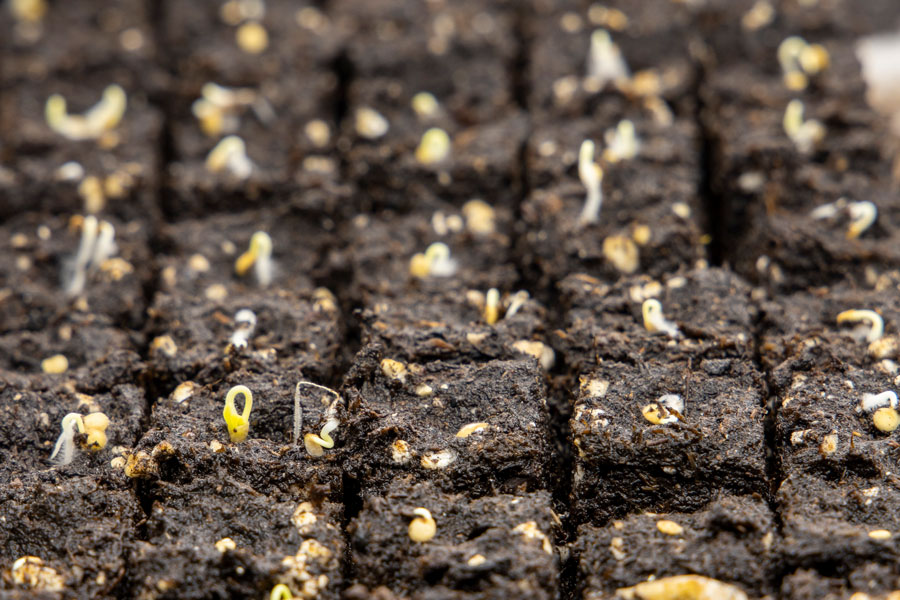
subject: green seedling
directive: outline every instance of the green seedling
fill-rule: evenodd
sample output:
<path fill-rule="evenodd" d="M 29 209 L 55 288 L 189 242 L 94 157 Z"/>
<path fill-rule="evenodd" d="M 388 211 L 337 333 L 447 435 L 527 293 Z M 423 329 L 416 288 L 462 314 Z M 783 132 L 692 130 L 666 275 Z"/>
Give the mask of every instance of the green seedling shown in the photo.
<path fill-rule="evenodd" d="M 249 431 L 249 417 L 252 409 L 253 401 L 253 396 L 250 389 L 242 385 L 231 387 L 226 396 L 223 417 L 226 423 L 231 441 L 234 443 L 239 443 L 245 440 Z M 235 400 L 238 395 L 242 395 L 244 399 L 244 405 L 242 413 L 238 415 L 235 405 Z"/>

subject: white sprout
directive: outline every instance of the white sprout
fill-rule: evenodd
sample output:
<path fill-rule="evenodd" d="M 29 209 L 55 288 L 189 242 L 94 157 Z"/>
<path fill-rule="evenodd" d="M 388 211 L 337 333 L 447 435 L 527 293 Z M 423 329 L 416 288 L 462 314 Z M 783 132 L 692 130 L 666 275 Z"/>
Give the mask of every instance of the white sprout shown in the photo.
<path fill-rule="evenodd" d="M 896 409 L 898 406 L 898 397 L 896 393 L 892 391 L 885 391 L 878 394 L 865 393 L 862 397 L 859 404 L 856 409 L 857 412 L 873 412 L 878 409 L 884 407 L 888 407 Z"/>
<path fill-rule="evenodd" d="M 74 443 L 75 427 L 81 433 L 86 432 L 82 415 L 78 413 L 68 413 L 62 420 L 62 432 L 57 440 L 50 458 L 50 460 L 61 466 L 65 466 L 71 463 L 74 457 Z"/>
<path fill-rule="evenodd" d="M 449 247 L 445 244 L 441 242 L 435 242 L 430 245 L 424 253 L 418 253 L 413 256 L 410 261 L 410 274 L 419 278 L 423 278 L 431 276 L 438 277 L 449 277 L 455 274 L 457 267 L 457 262 L 451 257 Z"/>
<path fill-rule="evenodd" d="M 650 332 L 662 332 L 673 338 L 681 337 L 681 333 L 676 324 L 665 319 L 663 312 L 661 303 L 655 299 L 649 299 L 644 301 L 642 308 L 643 323 L 646 330 Z"/>
<path fill-rule="evenodd" d="M 629 70 L 625 62 L 620 49 L 612 40 L 608 32 L 603 29 L 597 29 L 591 34 L 590 46 L 587 64 L 587 76 L 598 81 L 601 88 L 608 83 L 629 79 Z"/>
<path fill-rule="evenodd" d="M 669 410 L 673 410 L 680 414 L 684 414 L 684 402 L 680 395 L 672 394 L 667 394 L 660 397 L 656 402 L 658 406 Z M 659 418 L 659 424 L 668 424 L 678 421 L 678 417 L 673 413 L 669 412 L 667 416 Z"/>
<path fill-rule="evenodd" d="M 126 109 L 127 99 L 125 91 L 119 85 L 109 85 L 103 92 L 102 99 L 83 115 L 70 115 L 67 111 L 67 104 L 65 98 L 59 94 L 54 94 L 49 97 L 45 106 L 45 119 L 49 127 L 57 133 L 73 141 L 78 141 L 99 138 L 106 132 L 116 127 L 122 118 Z"/>
<path fill-rule="evenodd" d="M 525 290 L 520 290 L 514 294 L 510 299 L 505 314 L 505 318 L 509 318 L 515 315 L 528 300 L 530 297 L 529 293 Z"/>
<path fill-rule="evenodd" d="M 856 239 L 874 223 L 877 217 L 877 206 L 873 203 L 869 201 L 850 202 L 847 207 L 851 219 L 851 223 L 846 233 L 847 239 Z"/>
<path fill-rule="evenodd" d="M 578 222 L 582 224 L 597 223 L 603 200 L 601 185 L 604 171 L 594 161 L 595 146 L 593 141 L 583 140 L 579 151 L 578 168 L 579 177 L 586 190 L 586 200 Z"/>
<path fill-rule="evenodd" d="M 805 89 L 808 83 L 807 74 L 814 75 L 828 67 L 830 57 L 824 47 L 818 44 L 809 44 L 802 38 L 798 36 L 790 36 L 779 45 L 777 56 L 783 72 L 783 79 L 789 89 L 797 91 Z"/>
<path fill-rule="evenodd" d="M 631 120 L 625 119 L 620 121 L 615 129 L 610 129 L 606 131 L 604 137 L 608 147 L 604 152 L 604 158 L 609 162 L 615 163 L 624 160 L 629 160 L 633 159 L 638 155 L 640 147 L 640 142 L 636 135 L 634 124 Z"/>
<path fill-rule="evenodd" d="M 337 427 L 339 422 L 333 414 L 336 410 L 336 405 L 341 399 L 340 395 L 335 391 L 322 385 L 307 381 L 301 381 L 296 384 L 294 398 L 293 442 L 296 444 L 300 438 L 302 423 L 302 417 L 301 394 L 300 392 L 301 386 L 309 386 L 326 392 L 335 396 L 335 400 L 330 404 L 326 416 L 331 415 L 322 431 L 321 436 L 323 438 Z M 335 422 L 334 426 L 326 430 L 332 420 Z"/>
<path fill-rule="evenodd" d="M 206 168 L 211 172 L 216 173 L 226 170 L 239 179 L 247 179 L 253 171 L 253 165 L 246 153 L 246 146 L 243 140 L 235 135 L 229 135 L 224 138 L 211 150 L 206 159 Z"/>
<path fill-rule="evenodd" d="M 257 323 L 257 318 L 254 312 L 249 309 L 241 309 L 236 313 L 234 318 L 236 327 L 230 339 L 231 345 L 235 348 L 243 348 L 247 346 L 248 342 L 254 331 Z"/>
<path fill-rule="evenodd" d="M 859 341 L 865 341 L 871 343 L 877 341 L 882 337 L 884 330 L 884 324 L 883 319 L 877 312 L 870 310 L 853 309 L 844 311 L 838 314 L 836 320 L 838 324 L 849 323 L 860 323 L 851 330 L 851 335 Z"/>
<path fill-rule="evenodd" d="M 83 218 L 81 239 L 75 256 L 66 263 L 63 270 L 63 286 L 65 293 L 69 296 L 76 296 L 83 292 L 86 283 L 88 271 L 98 267 L 105 261 L 116 253 L 117 249 L 115 242 L 115 229 L 108 221 L 98 221 L 95 216 L 90 215 Z"/>

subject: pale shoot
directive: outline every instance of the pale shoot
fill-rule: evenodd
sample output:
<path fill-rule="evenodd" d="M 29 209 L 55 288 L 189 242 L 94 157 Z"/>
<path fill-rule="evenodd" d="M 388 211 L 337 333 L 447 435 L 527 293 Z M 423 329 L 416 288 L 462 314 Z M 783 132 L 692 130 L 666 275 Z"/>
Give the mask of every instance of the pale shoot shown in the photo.
<path fill-rule="evenodd" d="M 623 57 L 620 49 L 612 40 L 608 32 L 603 29 L 597 29 L 591 35 L 589 52 L 587 64 L 587 77 L 597 82 L 597 87 L 602 89 L 606 84 L 627 80 L 630 75 L 628 67 Z"/>
<path fill-rule="evenodd" d="M 608 147 L 604 150 L 603 157 L 607 162 L 614 163 L 621 161 L 634 159 L 638 155 L 640 147 L 640 142 L 636 135 L 634 124 L 631 120 L 626 119 L 619 122 L 615 129 L 606 130 L 604 137 Z"/>
<path fill-rule="evenodd" d="M 55 132 L 73 141 L 80 141 L 100 138 L 105 133 L 115 128 L 121 120 L 126 109 L 127 99 L 125 91 L 119 85 L 109 85 L 104 91 L 101 100 L 83 115 L 69 115 L 67 109 L 67 102 L 61 94 L 54 94 L 49 97 L 45 106 L 45 119 L 49 127 Z"/>
<path fill-rule="evenodd" d="M 417 253 L 411 258 L 409 270 L 411 275 L 418 278 L 437 277 L 449 277 L 455 274 L 457 267 L 457 262 L 451 257 L 449 247 L 445 244 L 441 242 L 435 242 L 428 247 L 424 253 Z"/>
<path fill-rule="evenodd" d="M 214 174 L 226 171 L 238 179 L 246 179 L 251 175 L 254 167 L 246 153 L 246 146 L 243 140 L 235 135 L 228 135 L 219 142 L 208 154 L 205 163 L 206 169 Z"/>
<path fill-rule="evenodd" d="M 837 316 L 837 324 L 852 323 L 859 324 L 851 330 L 851 335 L 859 341 L 865 341 L 871 343 L 877 341 L 882 337 L 884 330 L 884 324 L 883 319 L 877 312 L 870 310 L 853 309 L 841 312 Z"/>
<path fill-rule="evenodd" d="M 247 347 L 249 339 L 253 335 L 257 322 L 257 318 L 254 312 L 249 309 L 241 309 L 235 315 L 235 329 L 230 339 L 230 343 L 234 348 L 239 349 Z"/>
<path fill-rule="evenodd" d="M 676 324 L 665 319 L 661 303 L 655 299 L 649 299 L 643 302 L 642 309 L 643 323 L 646 330 L 652 333 L 662 332 L 673 338 L 681 337 L 681 333 Z"/>
<path fill-rule="evenodd" d="M 795 99 L 788 104 L 783 119 L 783 125 L 784 131 L 801 153 L 809 153 L 823 140 L 826 132 L 824 125 L 815 119 L 803 120 L 804 106 L 800 100 Z"/>
<path fill-rule="evenodd" d="M 273 244 L 270 236 L 266 232 L 256 231 L 251 238 L 248 250 L 239 256 L 235 263 L 235 271 L 237 275 L 244 276 L 252 265 L 257 283 L 261 287 L 268 287 L 271 283 L 273 276 L 272 248 Z"/>
<path fill-rule="evenodd" d="M 578 169 L 579 178 L 586 189 L 586 200 L 579 219 L 580 224 L 590 224 L 598 221 L 603 199 L 601 186 L 603 175 L 603 169 L 594 162 L 595 146 L 592 140 L 584 140 L 581 145 L 579 152 Z"/>

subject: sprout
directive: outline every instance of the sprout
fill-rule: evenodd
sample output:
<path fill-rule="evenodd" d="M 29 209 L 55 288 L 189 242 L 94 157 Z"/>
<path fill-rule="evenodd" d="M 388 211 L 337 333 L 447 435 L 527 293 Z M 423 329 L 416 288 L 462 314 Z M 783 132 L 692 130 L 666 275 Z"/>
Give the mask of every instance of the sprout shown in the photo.
<path fill-rule="evenodd" d="M 632 239 L 626 236 L 620 235 L 612 235 L 605 238 L 602 245 L 602 251 L 604 256 L 618 271 L 628 274 L 635 272 L 640 267 L 640 253 L 638 247 Z"/>
<path fill-rule="evenodd" d="M 78 413 L 68 413 L 61 421 L 62 432 L 56 442 L 50 460 L 61 466 L 69 465 L 74 457 L 74 438 L 76 426 L 79 433 L 87 434 L 86 448 L 91 451 L 96 451 L 105 447 L 107 443 L 107 437 L 105 432 L 109 424 L 109 418 L 103 413 L 91 413 L 84 417 Z"/>
<path fill-rule="evenodd" d="M 267 287 L 272 281 L 273 262 L 271 258 L 273 245 L 271 237 L 265 232 L 257 231 L 252 235 L 248 250 L 239 256 L 235 263 L 235 272 L 242 277 L 253 265 L 256 281 L 262 287 Z"/>
<path fill-rule="evenodd" d="M 849 323 L 860 323 L 851 332 L 854 338 L 860 341 L 864 340 L 870 343 L 878 340 L 882 337 L 884 329 L 884 323 L 882 318 L 876 311 L 868 310 L 853 309 L 844 311 L 838 314 L 836 320 L 838 324 Z"/>
<path fill-rule="evenodd" d="M 877 217 L 877 208 L 875 204 L 869 201 L 850 202 L 847 207 L 851 218 L 851 223 L 846 233 L 846 239 L 856 239 L 872 225 Z"/>
<path fill-rule="evenodd" d="M 434 277 L 449 277 L 456 273 L 457 266 L 457 262 L 450 257 L 450 250 L 448 246 L 441 242 L 435 242 L 428 247 L 424 253 L 418 253 L 413 256 L 410 261 L 410 274 L 415 277 L 419 278 Z"/>
<path fill-rule="evenodd" d="M 616 595 L 626 600 L 748 600 L 748 595 L 735 585 L 725 583 L 718 580 L 698 575 L 691 574 L 665 577 L 640 583 L 631 587 L 616 589 Z"/>
<path fill-rule="evenodd" d="M 415 157 L 418 162 L 427 166 L 433 165 L 442 162 L 450 155 L 451 145 L 451 141 L 447 132 L 439 128 L 429 128 L 423 135 L 419 145 L 415 151 Z"/>
<path fill-rule="evenodd" d="M 246 347 L 249 339 L 252 335 L 257 323 L 257 318 L 254 312 L 249 309 L 241 309 L 236 313 L 234 318 L 236 327 L 230 339 L 230 343 L 233 347 L 238 349 Z"/>
<path fill-rule="evenodd" d="M 95 269 L 116 253 L 117 247 L 114 240 L 115 236 L 115 228 L 106 221 L 99 221 L 92 215 L 83 218 L 80 244 L 75 256 L 64 264 L 63 273 L 63 289 L 68 296 L 76 296 L 84 290 L 87 278 L 87 271 Z"/>
<path fill-rule="evenodd" d="M 475 433 L 487 430 L 489 428 L 489 424 L 485 422 L 478 422 L 465 425 L 457 432 L 456 437 L 459 438 L 466 438 Z"/>
<path fill-rule="evenodd" d="M 246 53 L 255 55 L 263 52 L 268 46 L 269 41 L 267 32 L 263 25 L 255 21 L 250 21 L 242 25 L 236 30 L 235 34 L 237 45 Z"/>
<path fill-rule="evenodd" d="M 329 417 L 326 421 L 319 435 L 309 433 L 304 436 L 304 442 L 307 452 L 314 457 L 321 457 L 324 453 L 324 449 L 330 449 L 334 447 L 334 441 L 329 434 L 339 426 L 339 420 L 335 417 Z"/>
<path fill-rule="evenodd" d="M 652 333 L 662 332 L 673 338 L 681 337 L 681 333 L 675 324 L 665 319 L 663 312 L 661 303 L 655 299 L 648 299 L 643 302 L 642 309 L 643 322 L 646 330 Z"/>
<path fill-rule="evenodd" d="M 488 325 L 493 325 L 498 321 L 499 315 L 500 293 L 496 288 L 492 288 L 487 292 L 483 314 L 485 321 Z"/>
<path fill-rule="evenodd" d="M 823 140 L 826 132 L 824 125 L 815 119 L 803 120 L 804 105 L 800 100 L 795 99 L 788 104 L 783 119 L 783 127 L 785 132 L 801 153 L 810 153 L 816 145 Z"/>
<path fill-rule="evenodd" d="M 656 425 L 660 425 L 673 423 L 679 420 L 684 411 L 684 401 L 679 395 L 673 394 L 667 394 L 662 396 L 655 402 L 644 406 L 641 411 L 645 419 Z"/>
<path fill-rule="evenodd" d="M 374 140 L 379 138 L 386 134 L 389 128 L 389 123 L 380 113 L 373 109 L 368 107 L 361 107 L 356 110 L 355 117 L 355 129 L 358 135 L 369 140 Z"/>
<path fill-rule="evenodd" d="M 419 118 L 423 119 L 426 118 L 433 117 L 438 113 L 440 106 L 435 96 L 427 92 L 418 92 L 412 99 L 411 104 L 412 108 Z"/>
<path fill-rule="evenodd" d="M 414 509 L 413 514 L 417 516 L 410 522 L 408 529 L 408 534 L 411 540 L 418 543 L 422 543 L 430 541 L 436 534 L 436 523 L 431 514 L 427 509 L 421 507 Z"/>
<path fill-rule="evenodd" d="M 244 141 L 236 135 L 228 135 L 219 142 L 210 152 L 207 156 L 205 163 L 207 170 L 213 173 L 218 173 L 227 169 L 233 176 L 239 179 L 247 179 L 251 174 L 254 167 L 246 153 L 246 147 Z"/>
<path fill-rule="evenodd" d="M 223 417 L 226 423 L 231 441 L 234 443 L 239 443 L 245 440 L 249 431 L 249 417 L 252 409 L 253 397 L 251 390 L 242 384 L 231 388 L 226 395 Z M 240 393 L 244 398 L 244 405 L 242 414 L 238 414 L 235 405 L 235 399 Z"/>
<path fill-rule="evenodd" d="M 307 381 L 299 381 L 295 387 L 294 402 L 293 440 L 294 444 L 299 440 L 302 427 L 302 407 L 300 402 L 301 396 L 300 392 L 301 386 L 308 386 L 322 390 L 335 396 L 335 401 L 340 401 L 340 395 L 335 391 L 324 386 Z"/>
<path fill-rule="evenodd" d="M 405 383 L 408 371 L 406 365 L 399 361 L 392 359 L 386 358 L 381 361 L 380 366 L 383 373 L 387 378 Z"/>
<path fill-rule="evenodd" d="M 596 80 L 600 89 L 609 83 L 628 79 L 629 71 L 619 48 L 612 40 L 608 32 L 602 29 L 597 29 L 591 34 L 589 53 L 587 63 L 587 77 Z"/>
<path fill-rule="evenodd" d="M 864 412 L 869 413 L 884 407 L 896 409 L 898 406 L 898 395 L 894 392 L 889 390 L 878 394 L 867 393 L 863 395 L 856 409 L 857 412 Z"/>
<path fill-rule="evenodd" d="M 512 295 L 513 296 L 509 299 L 504 318 L 510 318 L 515 315 L 528 300 L 531 297 L 527 290 L 521 290 Z"/>
<path fill-rule="evenodd" d="M 579 177 L 587 192 L 586 200 L 579 220 L 580 224 L 597 223 L 602 203 L 602 195 L 601 184 L 603 176 L 603 169 L 594 162 L 595 144 L 589 140 L 583 140 L 579 151 L 578 170 Z"/>
<path fill-rule="evenodd" d="M 294 596 L 290 589 L 287 585 L 283 584 L 278 584 L 272 588 L 270 595 L 270 600 L 293 600 Z"/>
<path fill-rule="evenodd" d="M 237 130 L 238 121 L 234 111 L 250 105 L 262 122 L 270 122 L 274 117 L 273 111 L 264 98 L 251 88 L 228 88 L 209 81 L 201 88 L 201 97 L 192 104 L 192 112 L 199 122 L 204 134 L 211 136 L 218 136 L 224 131 L 230 132 Z"/>
<path fill-rule="evenodd" d="M 467 229 L 472 233 L 479 235 L 486 235 L 494 233 L 496 229 L 496 214 L 494 208 L 487 203 L 481 200 L 475 199 L 467 202 L 462 206 L 461 213 L 465 216 Z"/>
<path fill-rule="evenodd" d="M 121 120 L 126 109 L 127 99 L 125 91 L 118 85 L 113 84 L 105 88 L 101 100 L 83 115 L 68 115 L 66 99 L 61 94 L 54 94 L 49 97 L 45 106 L 45 119 L 49 127 L 55 132 L 73 141 L 80 141 L 100 138 L 105 133 L 115 128 Z"/>
<path fill-rule="evenodd" d="M 815 75 L 828 67 L 830 60 L 827 50 L 819 44 L 810 45 L 803 38 L 796 36 L 787 37 L 780 45 L 777 54 L 783 73 L 784 84 L 791 90 L 798 91 L 805 89 L 808 84 L 807 75 Z"/>
<path fill-rule="evenodd" d="M 608 146 L 603 155 L 604 159 L 609 162 L 614 163 L 624 160 L 634 159 L 637 155 L 639 151 L 640 143 L 635 133 L 635 127 L 631 120 L 625 119 L 619 122 L 615 130 L 611 129 L 606 131 L 604 137 Z"/>

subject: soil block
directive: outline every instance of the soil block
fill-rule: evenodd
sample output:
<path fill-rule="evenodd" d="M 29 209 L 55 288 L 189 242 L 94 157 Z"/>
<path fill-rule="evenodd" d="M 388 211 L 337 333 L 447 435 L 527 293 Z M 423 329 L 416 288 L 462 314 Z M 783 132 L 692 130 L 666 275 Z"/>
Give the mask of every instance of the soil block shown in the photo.
<path fill-rule="evenodd" d="M 532 358 L 506 361 L 498 360 L 475 364 L 455 364 L 438 361 L 422 363 L 403 363 L 384 353 L 384 348 L 375 345 L 364 348 L 356 358 L 342 391 L 348 406 L 349 427 L 347 437 L 350 448 L 345 467 L 367 493 L 381 491 L 396 473 L 409 473 L 416 479 L 431 480 L 442 489 L 481 495 L 497 490 L 511 492 L 520 489 L 543 489 L 547 488 L 551 455 L 546 393 L 541 366 Z"/>
<path fill-rule="evenodd" d="M 888 566 L 871 563 L 854 569 L 843 575 L 824 576 L 810 569 L 800 569 L 785 576 L 782 584 L 780 597 L 786 600 L 837 600 L 845 598 L 852 598 L 862 600 L 893 600 L 900 585 L 896 571 Z"/>
<path fill-rule="evenodd" d="M 15 85 L 16 93 L 5 96 L 0 111 L 0 128 L 4 142 L 2 152 L 7 175 L 0 179 L 0 186 L 5 200 L 0 207 L 0 217 L 10 217 L 28 210 L 46 210 L 56 213 L 90 212 L 125 220 L 152 221 L 158 213 L 156 209 L 156 183 L 162 116 L 149 102 L 144 80 L 124 66 L 93 69 L 89 73 L 64 75 L 43 80 L 31 80 Z M 50 128 L 45 117 L 45 104 L 53 94 L 62 94 L 69 117 L 81 116 L 104 101 L 104 94 L 114 83 L 125 92 L 126 107 L 117 125 L 85 131 L 77 129 L 63 136 Z M 117 121 L 110 114 L 109 121 Z M 110 101 L 105 106 L 115 106 Z"/>
<path fill-rule="evenodd" d="M 98 326 L 116 325 L 136 329 L 143 323 L 145 304 L 143 286 L 150 281 L 151 268 L 148 244 L 149 228 L 140 221 L 122 222 L 114 219 L 93 221 L 95 227 L 84 230 L 88 219 L 79 215 L 67 217 L 33 213 L 25 213 L 0 225 L 0 249 L 9 259 L 0 262 L 0 332 L 41 331 L 48 327 L 57 327 L 67 322 L 94 318 Z"/>
<path fill-rule="evenodd" d="M 645 356 L 637 363 L 599 360 L 596 367 L 582 374 L 570 425 L 572 442 L 576 451 L 572 506 L 578 522 L 604 523 L 607 519 L 638 510 L 669 511 L 695 511 L 721 493 L 767 495 L 768 489 L 764 433 L 765 399 L 762 377 L 749 362 L 738 359 L 656 360 Z"/>
<path fill-rule="evenodd" d="M 614 591 L 653 579 L 688 574 L 700 575 L 736 585 L 755 599 L 772 593 L 778 571 L 777 538 L 778 534 L 774 516 L 766 504 L 758 498 L 724 496 L 696 513 L 647 513 L 629 516 L 604 527 L 581 526 L 576 546 L 579 553 L 579 573 L 581 581 L 581 597 L 591 600 L 617 597 Z"/>
<path fill-rule="evenodd" d="M 362 510 L 349 526 L 352 559 L 357 582 L 370 588 L 384 586 L 398 596 L 417 598 L 555 598 L 558 579 L 558 561 L 551 539 L 555 521 L 547 492 L 517 495 L 497 495 L 471 500 L 459 495 L 445 493 L 430 483 L 413 484 L 409 478 L 397 478 L 383 495 L 368 496 Z M 416 542 L 411 539 L 408 529 L 418 507 L 430 512 L 436 526 L 435 535 L 426 541 Z"/>

